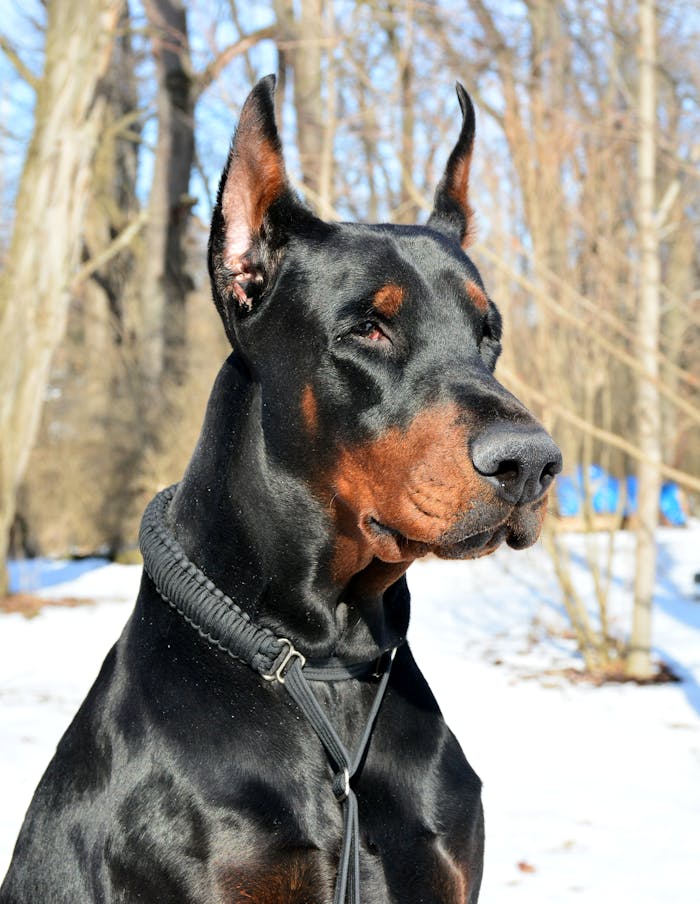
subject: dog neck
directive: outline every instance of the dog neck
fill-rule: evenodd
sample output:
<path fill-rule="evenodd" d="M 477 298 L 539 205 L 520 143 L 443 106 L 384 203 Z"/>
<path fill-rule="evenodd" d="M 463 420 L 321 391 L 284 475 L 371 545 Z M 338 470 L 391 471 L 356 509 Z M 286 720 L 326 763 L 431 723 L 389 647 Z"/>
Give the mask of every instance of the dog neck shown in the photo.
<path fill-rule="evenodd" d="M 403 576 L 372 587 L 372 592 L 365 593 L 354 575 L 341 587 L 331 578 L 332 538 L 328 515 L 303 480 L 275 461 L 267 450 L 262 422 L 260 391 L 244 363 L 235 353 L 225 362 L 214 385 L 197 448 L 170 507 L 170 527 L 188 557 L 215 583 L 258 623 L 291 640 L 310 657 L 337 655 L 347 660 L 368 659 L 405 638 L 409 614 L 409 594 Z"/>

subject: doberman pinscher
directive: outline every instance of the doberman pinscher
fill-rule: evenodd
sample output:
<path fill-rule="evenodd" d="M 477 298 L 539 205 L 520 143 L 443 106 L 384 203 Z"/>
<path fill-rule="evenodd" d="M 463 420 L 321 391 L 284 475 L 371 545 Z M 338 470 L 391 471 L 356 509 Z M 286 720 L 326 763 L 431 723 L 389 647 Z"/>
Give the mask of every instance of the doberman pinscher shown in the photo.
<path fill-rule="evenodd" d="M 274 77 L 255 86 L 242 111 L 218 192 L 208 249 L 214 299 L 234 350 L 218 374 L 193 460 L 164 510 L 167 581 L 194 581 L 202 620 L 180 607 L 146 563 L 135 611 L 57 749 L 30 806 L 0 898 L 2 904 L 150 903 L 155 904 L 283 904 L 476 902 L 482 875 L 483 823 L 479 781 L 447 726 L 405 640 L 410 600 L 404 573 L 414 559 L 429 554 L 456 560 L 486 555 L 504 542 L 519 550 L 538 538 L 550 483 L 562 465 L 559 450 L 538 422 L 492 375 L 500 349 L 501 319 L 465 249 L 473 219 L 467 196 L 475 117 L 468 94 L 457 85 L 463 122 L 425 227 L 321 222 L 295 195 L 287 180 L 273 108 Z M 215 638 L 211 606 L 281 645 L 268 681 Z M 329 720 L 347 748 L 362 751 L 352 769 L 334 770 L 325 724 Z M 311 688 L 316 724 L 283 685 L 284 674 Z M 336 663 L 320 680 L 306 677 L 302 654 L 312 663 Z M 338 891 L 338 875 L 350 875 Z"/>

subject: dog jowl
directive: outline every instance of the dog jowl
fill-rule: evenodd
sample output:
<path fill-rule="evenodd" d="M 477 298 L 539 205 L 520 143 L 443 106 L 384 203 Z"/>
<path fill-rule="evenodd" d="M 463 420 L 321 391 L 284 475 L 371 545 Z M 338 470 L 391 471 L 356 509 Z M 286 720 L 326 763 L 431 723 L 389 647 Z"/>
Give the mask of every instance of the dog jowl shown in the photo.
<path fill-rule="evenodd" d="M 134 612 L 39 784 L 21 832 L 0 902 L 165 902 L 289 904 L 476 902 L 484 852 L 479 780 L 451 734 L 405 640 L 409 617 L 409 595 L 404 572 L 421 555 L 465 560 L 490 553 L 502 543 L 521 549 L 537 540 L 549 488 L 561 465 L 561 454 L 541 425 L 492 375 L 500 351 L 501 319 L 466 251 L 472 225 L 468 186 L 475 120 L 470 98 L 457 86 L 463 122 L 425 227 L 323 222 L 290 189 L 274 117 L 272 76 L 258 83 L 243 108 L 220 185 L 210 236 L 209 261 L 214 299 L 233 349 L 215 382 L 197 449 L 163 516 L 171 593 L 146 569 Z M 310 666 L 308 688 L 349 750 L 367 745 L 352 769 L 340 770 L 282 681 L 262 681 L 259 667 L 235 657 L 210 626 L 234 608 L 252 628 L 286 640 L 298 681 Z M 195 614 L 177 605 L 178 585 L 199 579 Z M 372 709 L 387 651 L 396 651 L 378 714 Z M 336 678 L 313 679 L 313 663 L 343 664 Z"/>

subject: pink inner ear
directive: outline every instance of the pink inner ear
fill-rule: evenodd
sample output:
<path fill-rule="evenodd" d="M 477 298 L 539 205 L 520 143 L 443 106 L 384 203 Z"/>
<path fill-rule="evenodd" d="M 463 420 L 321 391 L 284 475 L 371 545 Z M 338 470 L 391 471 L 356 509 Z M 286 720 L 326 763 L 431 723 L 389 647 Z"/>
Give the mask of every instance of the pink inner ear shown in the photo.
<path fill-rule="evenodd" d="M 250 117 L 245 117 L 241 120 L 231 155 L 229 169 L 222 199 L 222 209 L 225 225 L 224 259 L 226 266 L 236 274 L 243 272 L 245 268 L 243 257 L 250 248 L 272 203 L 283 193 L 286 183 L 284 164 L 280 151 L 269 138 L 261 134 L 260 128 L 256 122 L 250 122 Z"/>
<path fill-rule="evenodd" d="M 224 196 L 224 218 L 226 226 L 224 253 L 224 263 L 233 273 L 238 274 L 242 272 L 242 259 L 245 253 L 250 249 L 253 237 L 251 215 L 242 197 L 237 203 L 226 198 L 229 183 L 227 183 L 227 191 Z M 228 216 L 226 212 L 227 208 L 232 212 Z"/>

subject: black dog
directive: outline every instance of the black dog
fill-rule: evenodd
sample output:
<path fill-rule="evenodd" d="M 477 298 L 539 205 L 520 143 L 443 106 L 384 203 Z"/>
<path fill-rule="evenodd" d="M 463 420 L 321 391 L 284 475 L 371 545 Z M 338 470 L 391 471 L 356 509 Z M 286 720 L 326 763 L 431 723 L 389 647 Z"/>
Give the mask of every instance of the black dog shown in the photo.
<path fill-rule="evenodd" d="M 464 758 L 405 642 L 410 600 L 404 574 L 411 561 L 430 552 L 447 559 L 485 556 L 503 542 L 520 549 L 536 541 L 545 510 L 547 488 L 561 465 L 559 450 L 526 409 L 491 376 L 500 348 L 501 321 L 465 251 L 471 216 L 467 193 L 475 121 L 470 99 L 458 85 L 463 121 L 426 227 L 324 223 L 303 206 L 288 186 L 273 111 L 274 78 L 259 82 L 245 104 L 222 179 L 212 225 L 209 259 L 215 301 L 234 349 L 215 383 L 198 447 L 180 487 L 156 498 L 143 524 L 145 571 L 134 614 L 58 748 L 29 809 L 0 898 L 2 904 L 159 903 L 283 904 L 476 902 L 482 874 L 483 826 L 479 780 Z"/>

